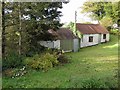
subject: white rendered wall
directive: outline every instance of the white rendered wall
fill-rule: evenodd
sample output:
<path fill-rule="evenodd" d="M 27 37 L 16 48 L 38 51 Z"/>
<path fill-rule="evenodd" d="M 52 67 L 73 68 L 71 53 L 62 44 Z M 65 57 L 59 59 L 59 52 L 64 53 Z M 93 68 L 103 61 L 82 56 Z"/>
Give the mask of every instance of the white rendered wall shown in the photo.
<path fill-rule="evenodd" d="M 54 48 L 59 49 L 60 49 L 60 40 L 53 41 L 54 43 Z"/>
<path fill-rule="evenodd" d="M 95 45 L 99 43 L 99 34 L 83 34 L 83 36 L 80 42 L 80 47 L 85 47 Z M 93 36 L 93 42 L 89 42 L 89 36 Z"/>
<path fill-rule="evenodd" d="M 52 48 L 60 49 L 60 40 L 55 40 L 57 41 L 39 41 L 40 45 L 45 47 Z"/>
<path fill-rule="evenodd" d="M 101 34 L 101 42 L 109 41 L 109 34 L 110 33 L 106 34 L 106 39 L 103 39 L 103 34 Z"/>

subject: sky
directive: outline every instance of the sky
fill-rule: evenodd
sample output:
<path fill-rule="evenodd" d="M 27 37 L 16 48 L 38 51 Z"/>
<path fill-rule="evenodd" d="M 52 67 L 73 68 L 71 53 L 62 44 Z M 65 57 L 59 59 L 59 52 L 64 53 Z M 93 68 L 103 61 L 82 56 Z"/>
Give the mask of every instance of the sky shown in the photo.
<path fill-rule="evenodd" d="M 86 0 L 70 0 L 70 2 L 66 4 L 63 4 L 63 8 L 61 10 L 63 14 L 63 16 L 61 18 L 61 23 L 68 23 L 72 21 L 73 23 L 75 20 L 75 11 L 77 11 L 77 23 L 89 22 L 96 23 L 98 23 L 96 21 L 92 21 L 89 17 L 86 17 L 88 16 L 79 12 L 83 9 L 80 8 Z"/>

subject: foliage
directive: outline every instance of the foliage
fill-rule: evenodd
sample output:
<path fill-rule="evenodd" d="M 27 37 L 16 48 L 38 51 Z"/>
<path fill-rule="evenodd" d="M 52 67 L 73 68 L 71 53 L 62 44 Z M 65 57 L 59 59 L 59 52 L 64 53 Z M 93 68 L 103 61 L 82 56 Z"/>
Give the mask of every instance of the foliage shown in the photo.
<path fill-rule="evenodd" d="M 29 50 L 26 55 L 28 57 L 32 57 L 36 54 L 47 53 L 54 54 L 60 51 L 58 49 L 45 47 L 38 44 L 38 46 L 34 49 Z"/>
<path fill-rule="evenodd" d="M 112 24 L 111 23 L 117 23 L 119 27 L 119 22 L 118 22 L 120 18 L 119 19 L 119 15 L 120 9 L 119 8 L 120 4 L 119 6 L 120 3 L 118 2 L 85 2 L 81 8 L 82 8 L 82 13 L 87 13 L 92 19 L 100 21 L 101 19 L 102 21 L 100 22 L 104 25 L 105 25 L 104 22 L 108 22 L 106 21 L 110 19 L 110 23 L 109 22 L 108 26 Z M 106 17 L 107 20 L 105 20 Z"/>
<path fill-rule="evenodd" d="M 61 67 L 62 66 L 55 67 L 51 69 L 47 72 L 38 71 L 34 70 L 30 70 L 30 72 L 25 75 L 25 76 L 17 78 L 11 79 L 13 78 L 7 78 L 3 76 L 2 81 L 3 81 L 2 86 L 3 84 L 3 88 L 11 88 L 9 87 L 16 88 L 82 88 L 82 85 L 88 87 L 86 86 L 91 85 L 86 81 L 91 82 L 95 82 L 96 86 L 101 87 L 103 86 L 104 89 L 104 84 L 106 85 L 106 89 L 108 87 L 118 88 L 118 78 L 117 76 L 115 77 L 116 74 L 118 74 L 118 48 L 116 44 L 117 42 L 118 44 L 118 39 L 117 35 L 110 35 L 110 37 L 111 37 L 109 42 L 105 43 L 90 47 L 87 47 L 82 49 L 78 52 L 65 53 L 64 55 L 68 56 L 66 57 L 71 57 L 70 61 L 72 62 L 70 63 L 65 65 Z M 94 80 L 91 79 L 95 78 L 94 79 Z M 93 90 L 93 89 L 94 88 L 90 89 Z M 87 85 L 84 84 L 86 83 Z M 99 85 L 101 84 L 102 86 Z M 96 90 L 96 88 L 94 89 Z"/>
<path fill-rule="evenodd" d="M 50 36 L 49 34 L 48 36 L 47 30 L 50 29 L 56 30 L 57 29 L 61 26 L 63 25 L 59 23 L 59 18 L 61 15 L 61 11 L 57 10 L 61 8 L 62 8 L 62 3 L 54 2 L 56 3 L 30 3 L 27 5 L 27 9 L 28 7 L 29 11 L 24 11 L 26 15 L 29 15 L 30 16 L 30 20 L 25 21 L 26 24 L 27 22 L 26 29 L 28 33 L 30 38 L 29 39 L 31 47 L 29 48 L 36 49 L 37 45 L 37 42 L 41 40 L 46 40 L 47 38 L 47 40 L 51 39 Z"/>
<path fill-rule="evenodd" d="M 112 18 L 108 16 L 104 16 L 100 21 L 101 24 L 107 28 L 108 27 L 113 25 L 113 21 Z"/>
<path fill-rule="evenodd" d="M 19 56 L 17 53 L 13 52 L 9 54 L 8 54 L 4 60 L 2 60 L 3 65 L 2 63 L 3 67 L 2 65 L 3 70 L 5 70 L 9 68 L 12 68 L 21 67 L 25 64 L 23 64 L 24 57 L 23 56 Z"/>
<path fill-rule="evenodd" d="M 82 88 L 93 88 L 91 89 L 96 88 L 113 88 L 115 87 L 111 85 L 113 84 L 111 81 L 111 83 L 108 81 L 105 82 L 100 79 L 98 79 L 94 77 L 95 78 L 92 77 L 88 79 L 83 81 L 82 84 Z"/>
<path fill-rule="evenodd" d="M 91 78 L 82 82 L 82 88 L 106 88 L 105 83 L 100 81 L 101 80 L 96 80 L 95 78 Z"/>
<path fill-rule="evenodd" d="M 105 14 L 104 7 L 103 6 L 103 2 L 85 2 L 81 8 L 83 9 L 82 12 L 83 13 L 89 13 L 89 16 L 93 19 L 98 20 L 102 19 Z"/>
<path fill-rule="evenodd" d="M 3 76 L 12 77 L 13 73 L 13 69 L 6 69 L 5 71 L 4 69 Z"/>
<path fill-rule="evenodd" d="M 53 37 L 50 38 L 50 35 L 48 35 L 47 30 L 50 29 L 56 30 L 57 29 L 63 25 L 59 22 L 59 19 L 62 15 L 60 10 L 57 10 L 62 8 L 62 2 L 46 2 L 38 3 L 29 2 L 29 3 L 24 2 L 18 3 L 20 2 L 7 2 L 3 4 L 5 5 L 3 8 L 4 16 L 3 14 L 5 25 L 4 24 L 5 31 L 5 42 L 4 40 L 6 50 L 5 53 L 7 53 L 11 51 L 11 48 L 17 51 L 16 52 L 17 54 L 19 50 L 21 47 L 21 52 L 22 54 L 26 54 L 28 52 L 32 50 L 36 51 L 38 47 L 38 43 L 37 42 L 42 39 L 42 40 L 47 39 L 53 39 Z M 21 43 L 21 46 L 18 44 Z"/>
<path fill-rule="evenodd" d="M 63 55 L 59 55 L 57 59 L 59 62 L 63 64 L 68 63 L 70 62 L 70 58 L 69 58 L 66 56 L 62 54 Z"/>
<path fill-rule="evenodd" d="M 58 64 L 57 57 L 56 56 L 49 53 L 47 53 L 39 55 L 37 54 L 32 57 L 26 58 L 27 59 L 23 62 L 29 67 L 37 70 L 46 70 L 44 71 L 48 70 L 48 69 L 53 67 Z"/>
<path fill-rule="evenodd" d="M 120 33 L 118 29 L 112 29 L 111 28 L 110 33 L 116 35 L 120 35 Z"/>
<path fill-rule="evenodd" d="M 82 36 L 82 34 L 78 31 L 80 30 L 77 30 L 75 23 L 71 22 L 67 25 L 68 29 L 69 27 L 71 31 L 72 29 L 73 34 L 79 37 L 80 39 Z"/>
<path fill-rule="evenodd" d="M 28 72 L 24 69 L 26 69 L 24 65 L 22 68 L 14 68 L 8 69 L 3 72 L 3 75 L 9 77 L 13 78 L 22 76 L 26 74 Z"/>
<path fill-rule="evenodd" d="M 71 22 L 66 26 L 69 28 L 73 30 L 74 30 L 74 24 L 75 23 Z"/>

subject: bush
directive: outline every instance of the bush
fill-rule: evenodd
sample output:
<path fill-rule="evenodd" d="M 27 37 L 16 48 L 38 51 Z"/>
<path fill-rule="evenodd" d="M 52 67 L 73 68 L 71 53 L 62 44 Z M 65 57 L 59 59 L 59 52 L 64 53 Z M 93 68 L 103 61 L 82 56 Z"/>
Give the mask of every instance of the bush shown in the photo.
<path fill-rule="evenodd" d="M 12 77 L 13 73 L 14 73 L 13 70 L 14 69 L 6 69 L 8 70 L 4 70 L 3 75 L 4 76 Z"/>
<path fill-rule="evenodd" d="M 42 46 L 39 45 L 39 49 L 38 47 L 37 50 L 29 50 L 26 54 L 27 57 L 32 57 L 37 54 L 46 53 L 54 54 L 54 53 L 58 52 L 58 49 L 52 48 L 50 48 Z"/>
<path fill-rule="evenodd" d="M 39 70 L 39 69 L 42 70 L 46 70 L 44 71 L 48 70 L 48 69 L 53 67 L 58 64 L 57 57 L 56 56 L 49 53 L 45 53 L 40 55 L 37 54 L 32 57 L 26 58 L 25 62 L 24 62 L 28 67 Z"/>
<path fill-rule="evenodd" d="M 68 56 L 67 58 L 66 56 L 62 54 L 60 55 L 59 55 L 57 59 L 60 63 L 64 64 L 69 62 Z"/>
<path fill-rule="evenodd" d="M 10 68 L 14 68 L 23 66 L 23 61 L 24 57 L 23 56 L 19 56 L 19 55 L 13 52 L 13 53 L 8 54 L 5 58 L 6 59 L 2 60 L 2 67 L 3 65 L 2 69 L 5 70 Z"/>
<path fill-rule="evenodd" d="M 9 77 L 15 78 L 16 77 L 22 76 L 27 73 L 26 70 L 25 66 L 21 67 L 23 68 L 17 68 L 4 70 L 3 75 Z"/>
<path fill-rule="evenodd" d="M 119 33 L 118 29 L 113 29 L 109 32 L 112 34 L 116 35 L 120 35 L 120 31 Z"/>

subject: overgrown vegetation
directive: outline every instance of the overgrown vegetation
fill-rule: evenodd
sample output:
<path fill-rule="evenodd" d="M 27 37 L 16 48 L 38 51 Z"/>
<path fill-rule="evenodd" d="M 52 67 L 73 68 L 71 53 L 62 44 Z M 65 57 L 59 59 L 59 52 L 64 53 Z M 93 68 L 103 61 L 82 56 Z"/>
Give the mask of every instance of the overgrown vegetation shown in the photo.
<path fill-rule="evenodd" d="M 6 56 L 6 57 L 2 62 L 3 67 L 2 68 L 3 71 L 7 69 L 13 68 L 17 68 L 18 67 L 19 68 L 23 66 L 24 64 L 23 65 L 24 56 L 20 56 L 16 53 L 15 52 L 11 52 L 11 53 Z"/>
<path fill-rule="evenodd" d="M 50 49 L 49 50 L 46 48 L 39 45 L 41 44 L 37 43 L 41 40 L 53 40 L 54 38 L 47 31 L 50 29 L 56 30 L 60 28 L 62 25 L 59 20 L 59 19 L 62 15 L 60 10 L 57 10 L 62 8 L 62 2 L 40 2 L 42 3 L 34 2 L 35 3 L 31 2 L 3 2 L 2 5 L 2 18 L 3 16 L 2 25 L 3 28 L 2 33 L 2 47 L 3 71 L 6 73 L 11 73 L 15 71 L 15 72 L 19 72 L 19 68 L 20 69 L 25 66 L 25 68 L 30 69 L 30 68 L 34 69 L 47 70 L 52 67 L 53 67 L 59 63 L 60 62 L 56 59 L 60 57 L 53 53 L 58 51 L 56 50 L 57 51 Z"/>
<path fill-rule="evenodd" d="M 82 8 L 82 13 L 85 13 L 94 20 L 98 20 L 99 23 L 106 27 L 112 27 L 113 24 L 117 24 L 119 28 L 120 24 L 120 17 L 119 16 L 120 12 L 120 8 L 119 5 L 120 7 L 120 2 L 101 2 L 103 1 L 99 2 L 92 2 L 86 1 L 81 8 Z"/>
<path fill-rule="evenodd" d="M 111 29 L 110 32 L 110 34 L 116 35 L 120 35 L 120 31 L 117 29 Z"/>
<path fill-rule="evenodd" d="M 109 79 L 111 78 L 107 78 L 107 80 L 102 80 L 98 78 L 94 77 L 90 77 L 92 78 L 87 79 L 84 81 L 83 81 L 81 86 L 83 87 L 81 88 L 89 88 L 93 89 L 98 88 L 110 88 L 111 85 L 111 89 L 113 87 L 115 87 L 114 84 L 114 82 L 109 82 Z"/>
<path fill-rule="evenodd" d="M 52 3 L 54 2 L 46 3 L 19 3 L 11 2 L 3 3 L 2 13 L 3 17 L 3 21 L 2 25 L 3 29 L 2 34 L 2 41 L 3 73 L 3 88 L 21 88 L 48 87 L 53 88 L 51 87 L 58 88 L 60 87 L 69 88 L 83 87 L 88 88 L 105 87 L 109 88 L 117 87 L 116 75 L 117 65 L 116 66 L 117 58 L 117 46 L 118 44 L 116 40 L 119 31 L 111 30 L 111 33 L 117 35 L 115 36 L 112 35 L 111 42 L 99 45 L 99 46 L 80 49 L 80 52 L 74 53 L 69 53 L 63 54 L 57 50 L 51 49 L 46 48 L 39 45 L 37 41 L 43 40 L 54 39 L 48 35 L 47 32 L 48 29 L 52 29 L 55 30 L 62 26 L 63 25 L 59 22 L 59 18 L 63 15 L 61 15 L 61 11 L 57 10 L 62 8 L 62 2 L 58 2 Z M 102 19 L 106 10 L 106 15 L 108 12 L 109 18 L 107 16 L 107 20 L 115 19 L 113 23 L 115 23 L 116 20 L 118 25 L 119 23 L 118 13 L 117 13 L 114 18 L 114 15 L 109 13 L 108 10 L 101 9 L 101 6 L 103 6 L 103 3 L 98 3 L 94 4 L 93 2 L 93 5 L 97 6 L 98 4 L 99 8 L 95 8 L 95 12 L 93 16 L 98 15 L 94 18 L 101 20 L 105 22 L 106 19 Z M 112 3 L 104 3 L 107 5 L 111 7 Z M 70 62 L 71 59 L 71 63 L 67 64 L 63 67 L 60 66 L 64 64 Z M 113 12 L 120 9 L 115 8 L 112 6 L 115 10 Z M 108 78 L 111 82 L 107 82 Z M 44 74 L 43 71 L 48 71 Z M 73 24 L 71 23 L 71 24 L 73 28 Z M 95 78 L 90 78 L 94 76 Z M 24 18 L 27 17 L 28 15 L 28 18 Z M 111 23 L 107 23 L 110 24 L 111 26 Z M 99 77 L 99 79 L 96 78 Z M 95 58 L 98 57 L 100 58 Z M 56 68 L 51 68 L 54 67 Z"/>
<path fill-rule="evenodd" d="M 96 46 L 88 47 L 82 49 L 81 48 L 79 52 L 64 53 L 66 54 L 64 55 L 70 58 L 71 58 L 70 61 L 72 63 L 69 63 L 63 66 L 59 65 L 56 67 L 50 69 L 46 72 L 42 72 L 42 70 L 36 71 L 38 70 L 30 69 L 31 70 L 24 69 L 28 71 L 29 72 L 24 75 L 19 77 L 14 78 L 4 77 L 3 75 L 3 88 L 90 88 L 91 86 L 92 90 L 98 88 L 105 88 L 109 90 L 110 89 L 119 87 L 118 86 L 118 45 L 118 39 L 117 35 L 110 35 L 110 37 L 111 37 L 109 42 L 100 44 Z"/>
<path fill-rule="evenodd" d="M 63 55 L 59 55 L 57 59 L 61 64 L 69 63 L 70 62 L 70 58 L 69 58 L 66 56 L 62 54 Z"/>
<path fill-rule="evenodd" d="M 44 70 L 44 71 L 48 70 L 48 69 L 53 67 L 58 64 L 57 57 L 57 56 L 49 53 L 45 53 L 40 55 L 37 54 L 32 57 L 30 57 L 26 58 L 24 62 L 25 64 L 26 65 L 28 66 L 26 67 L 32 68 L 38 70 Z"/>
<path fill-rule="evenodd" d="M 53 30 L 59 29 L 62 25 L 59 20 L 59 19 L 62 15 L 60 14 L 63 13 L 59 10 L 57 10 L 62 8 L 62 2 L 40 2 L 42 3 L 34 2 L 35 3 L 31 2 L 3 2 L 2 9 L 2 17 L 3 21 L 2 25 L 3 29 L 2 34 L 2 55 L 4 59 L 8 54 L 9 54 L 14 51 L 20 55 L 23 55 L 31 53 L 40 53 L 43 47 L 41 47 L 38 43 L 38 41 L 43 40 L 50 40 L 54 38 L 49 34 L 46 32 L 50 29 L 54 29 Z"/>
<path fill-rule="evenodd" d="M 70 59 L 63 54 L 61 53 L 62 52 L 56 49 L 44 48 L 44 51 L 40 53 L 35 53 L 35 52 L 30 54 L 26 56 L 20 56 L 16 53 L 14 53 L 14 52 L 8 55 L 4 61 L 3 59 L 3 76 L 13 77 L 17 75 L 17 78 L 19 75 L 20 77 L 22 72 L 24 73 L 24 72 L 28 73 L 26 72 L 30 72 L 28 71 L 32 69 L 34 70 L 41 71 L 48 71 L 49 69 L 54 67 L 57 66 L 71 62 L 70 61 Z M 26 71 L 22 71 L 21 70 L 24 66 L 25 70 Z M 23 73 L 22 76 L 23 75 L 24 75 Z"/>

